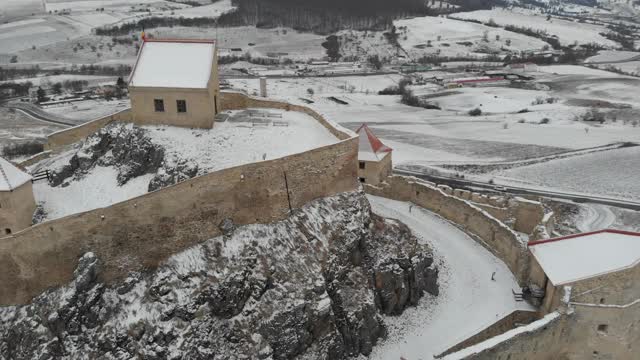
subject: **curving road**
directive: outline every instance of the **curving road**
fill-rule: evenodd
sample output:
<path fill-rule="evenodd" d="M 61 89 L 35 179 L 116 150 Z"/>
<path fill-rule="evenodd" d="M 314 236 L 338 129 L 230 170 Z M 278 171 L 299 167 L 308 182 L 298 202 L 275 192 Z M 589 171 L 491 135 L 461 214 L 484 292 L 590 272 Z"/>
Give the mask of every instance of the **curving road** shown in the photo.
<path fill-rule="evenodd" d="M 593 195 L 578 194 L 540 189 L 536 189 L 510 185 L 498 185 L 458 178 L 453 178 L 394 168 L 393 172 L 398 175 L 411 176 L 439 184 L 445 184 L 455 188 L 474 190 L 482 189 L 492 191 L 496 191 L 521 195 L 531 195 L 570 200 L 577 203 L 591 203 L 594 205 L 604 205 L 617 207 L 640 211 L 640 203 L 632 201 Z"/>
<path fill-rule="evenodd" d="M 79 124 L 73 122 L 73 120 L 63 117 L 52 114 L 45 111 L 34 105 L 29 103 L 14 102 L 12 103 L 0 104 L 4 107 L 21 111 L 31 117 L 37 120 L 50 123 L 57 125 L 70 126 L 75 126 Z"/>
<path fill-rule="evenodd" d="M 520 290 L 517 282 L 505 264 L 455 226 L 432 213 L 416 206 L 410 207 L 410 203 L 398 201 L 367 195 L 375 213 L 385 217 L 398 219 L 410 227 L 413 233 L 423 242 L 430 244 L 440 264 L 440 294 L 437 298 L 428 295 L 421 300 L 418 307 L 407 309 L 401 316 L 384 318 L 389 327 L 389 338 L 376 346 L 369 358 L 378 360 L 399 359 L 412 360 L 429 359 L 468 337 L 476 333 L 516 309 L 531 310 L 530 306 L 522 302 L 515 302 L 511 290 Z M 492 272 L 496 272 L 495 281 L 491 280 Z"/>
<path fill-rule="evenodd" d="M 615 223 L 616 216 L 608 206 L 597 204 L 586 204 L 581 207 L 585 210 L 586 216 L 577 223 L 577 227 L 579 231 L 584 232 L 594 231 L 608 228 Z"/>

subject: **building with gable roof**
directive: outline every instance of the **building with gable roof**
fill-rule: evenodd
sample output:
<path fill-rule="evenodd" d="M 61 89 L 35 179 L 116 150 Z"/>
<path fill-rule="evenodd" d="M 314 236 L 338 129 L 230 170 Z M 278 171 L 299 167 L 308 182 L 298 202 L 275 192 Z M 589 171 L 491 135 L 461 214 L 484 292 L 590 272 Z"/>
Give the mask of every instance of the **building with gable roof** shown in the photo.
<path fill-rule="evenodd" d="M 392 149 L 384 144 L 377 138 L 366 124 L 362 124 L 356 131 L 359 137 L 358 162 L 359 162 L 358 173 L 359 180 L 363 183 L 375 185 L 381 182 L 392 173 Z"/>
<path fill-rule="evenodd" d="M 531 282 L 546 290 L 542 310 L 547 312 L 557 308 L 560 303 L 564 286 L 570 286 L 574 295 L 581 294 L 579 302 L 620 306 L 640 299 L 640 233 L 608 229 L 593 232 L 578 234 L 546 240 L 533 241 L 528 244 L 531 255 Z"/>
<path fill-rule="evenodd" d="M 132 121 L 138 125 L 159 124 L 196 128 L 213 128 L 215 115 L 220 111 L 220 98 L 217 59 L 217 49 L 215 41 L 209 40 L 146 39 L 144 38 L 128 83 L 131 102 Z"/>
<path fill-rule="evenodd" d="M 33 216 L 36 206 L 32 187 L 31 176 L 10 162 L 5 159 L 0 157 L 0 231 L 2 235 L 8 235 L 31 226 Z"/>

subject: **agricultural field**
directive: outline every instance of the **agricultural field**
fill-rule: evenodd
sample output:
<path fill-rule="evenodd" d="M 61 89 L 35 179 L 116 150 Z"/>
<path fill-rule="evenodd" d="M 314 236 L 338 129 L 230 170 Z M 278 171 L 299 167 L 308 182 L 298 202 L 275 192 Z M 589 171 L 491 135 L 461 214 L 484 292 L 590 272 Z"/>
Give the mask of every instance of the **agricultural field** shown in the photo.
<path fill-rule="evenodd" d="M 539 12 L 518 8 L 509 9 L 497 8 L 490 10 L 481 10 L 452 14 L 450 17 L 458 19 L 467 19 L 480 21 L 486 24 L 492 20 L 498 25 L 503 26 L 510 25 L 531 28 L 535 30 L 545 31 L 549 34 L 555 36 L 559 39 L 560 43 L 566 46 L 576 43 L 581 44 L 596 43 L 603 46 L 611 48 L 616 48 L 620 46 L 616 43 L 599 34 L 609 30 L 604 26 L 555 18 L 549 18 L 547 21 L 547 15 Z"/>
<path fill-rule="evenodd" d="M 554 159 L 556 155 L 600 147 L 613 143 L 640 142 L 640 124 L 636 121 L 640 113 L 640 102 L 632 90 L 640 85 L 639 79 L 579 66 L 555 66 L 539 67 L 534 88 L 494 87 L 469 87 L 447 90 L 429 85 L 410 85 L 412 90 L 441 108 L 428 110 L 401 104 L 399 95 L 377 95 L 378 91 L 398 84 L 402 75 L 388 75 L 360 77 L 285 79 L 269 79 L 267 88 L 270 96 L 296 103 L 309 104 L 343 126 L 354 130 L 364 122 L 393 150 L 394 167 L 423 171 L 438 169 L 443 165 L 473 164 L 486 165 L 505 162 L 517 162 L 540 157 Z M 236 79 L 229 81 L 234 88 L 253 94 L 258 92 L 258 79 Z M 603 123 L 581 120 L 595 107 L 605 115 Z M 551 183 L 553 171 L 542 173 L 541 177 Z M 470 116 L 467 112 L 477 108 L 482 110 L 481 116 Z M 497 184 L 501 179 L 493 174 L 485 175 L 480 180 L 495 179 Z M 612 193 L 595 187 L 594 192 L 606 194 Z M 568 183 L 559 186 L 564 189 L 573 189 Z M 573 155 L 561 161 L 571 163 Z M 613 188 L 622 184 L 612 183 Z"/>
<path fill-rule="evenodd" d="M 555 160 L 538 164 L 520 167 L 510 170 L 492 174 L 497 183 L 514 183 L 531 187 L 568 190 L 576 193 L 599 194 L 622 199 L 640 200 L 640 183 L 638 179 L 640 175 L 640 146 L 578 156 L 572 158 Z"/>
<path fill-rule="evenodd" d="M 528 36 L 507 31 L 503 29 L 441 17 L 421 17 L 410 19 L 398 20 L 393 23 L 398 30 L 400 44 L 412 57 L 438 53 L 442 56 L 485 56 L 489 54 L 514 51 L 541 50 L 548 43 L 541 40 Z"/>
<path fill-rule="evenodd" d="M 39 141 L 43 142 L 48 134 L 64 129 L 64 126 L 47 123 L 34 119 L 21 112 L 4 108 L 0 108 L 0 148 L 11 144 L 34 141 Z"/>

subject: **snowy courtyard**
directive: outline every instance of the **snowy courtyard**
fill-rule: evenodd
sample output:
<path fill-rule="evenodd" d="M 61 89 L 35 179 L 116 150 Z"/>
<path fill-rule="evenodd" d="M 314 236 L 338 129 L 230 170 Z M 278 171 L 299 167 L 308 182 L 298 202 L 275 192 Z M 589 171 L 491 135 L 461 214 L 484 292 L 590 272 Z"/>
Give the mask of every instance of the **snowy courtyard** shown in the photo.
<path fill-rule="evenodd" d="M 164 154 L 163 167 L 157 171 L 161 173 L 166 167 L 170 169 L 185 163 L 197 170 L 197 176 L 230 167 L 279 158 L 335 143 L 339 140 L 313 118 L 303 113 L 260 109 L 250 109 L 241 111 L 229 111 L 224 114 L 222 122 L 216 122 L 212 129 L 192 129 L 167 126 L 145 126 L 141 128 L 153 144 L 162 147 Z M 44 182 L 34 183 L 34 191 L 37 202 L 41 202 L 49 220 L 80 212 L 111 205 L 147 193 L 150 181 L 157 173 L 148 173 L 134 178 L 122 185 L 118 184 L 116 167 L 96 165 L 89 171 L 73 178 L 63 185 L 53 186 Z M 75 148 L 50 159 L 45 160 L 33 166 L 31 170 L 40 169 L 59 171 L 80 151 Z M 132 129 L 135 126 L 128 124 L 125 128 Z"/>

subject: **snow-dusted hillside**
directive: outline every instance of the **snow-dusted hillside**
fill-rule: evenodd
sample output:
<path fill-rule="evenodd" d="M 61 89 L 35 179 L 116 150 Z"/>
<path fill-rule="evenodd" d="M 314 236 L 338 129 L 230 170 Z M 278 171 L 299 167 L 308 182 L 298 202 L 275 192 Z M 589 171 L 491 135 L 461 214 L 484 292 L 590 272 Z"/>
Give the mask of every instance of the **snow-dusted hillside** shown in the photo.
<path fill-rule="evenodd" d="M 495 8 L 491 10 L 479 10 L 470 12 L 456 13 L 450 16 L 459 19 L 471 19 L 480 21 L 484 23 L 488 22 L 492 20 L 497 24 L 501 26 L 510 25 L 544 31 L 551 35 L 557 36 L 561 44 L 566 45 L 570 45 L 576 42 L 579 44 L 586 44 L 594 42 L 603 46 L 617 48 L 618 44 L 603 37 L 600 33 L 609 31 L 605 26 L 591 24 L 554 18 L 547 20 L 547 14 L 543 14 L 538 12 L 520 8 L 507 9 L 501 8 Z"/>
<path fill-rule="evenodd" d="M 438 292 L 438 267 L 427 244 L 419 243 L 403 223 L 374 216 L 363 193 L 351 192 L 315 201 L 294 212 L 289 219 L 271 224 L 249 225 L 237 228 L 227 222 L 222 229 L 225 234 L 171 256 L 157 269 L 141 273 L 131 273 L 129 277 L 107 285 L 100 281 L 100 256 L 89 252 L 80 259 L 73 282 L 43 293 L 26 306 L 0 307 L 0 360 L 44 358 L 72 359 L 100 357 L 110 359 L 148 358 L 187 359 L 295 358 L 337 360 L 368 353 L 386 332 L 382 314 L 401 314 L 405 308 L 421 303 L 421 307 L 428 307 Z M 431 295 L 420 301 L 427 291 Z"/>

